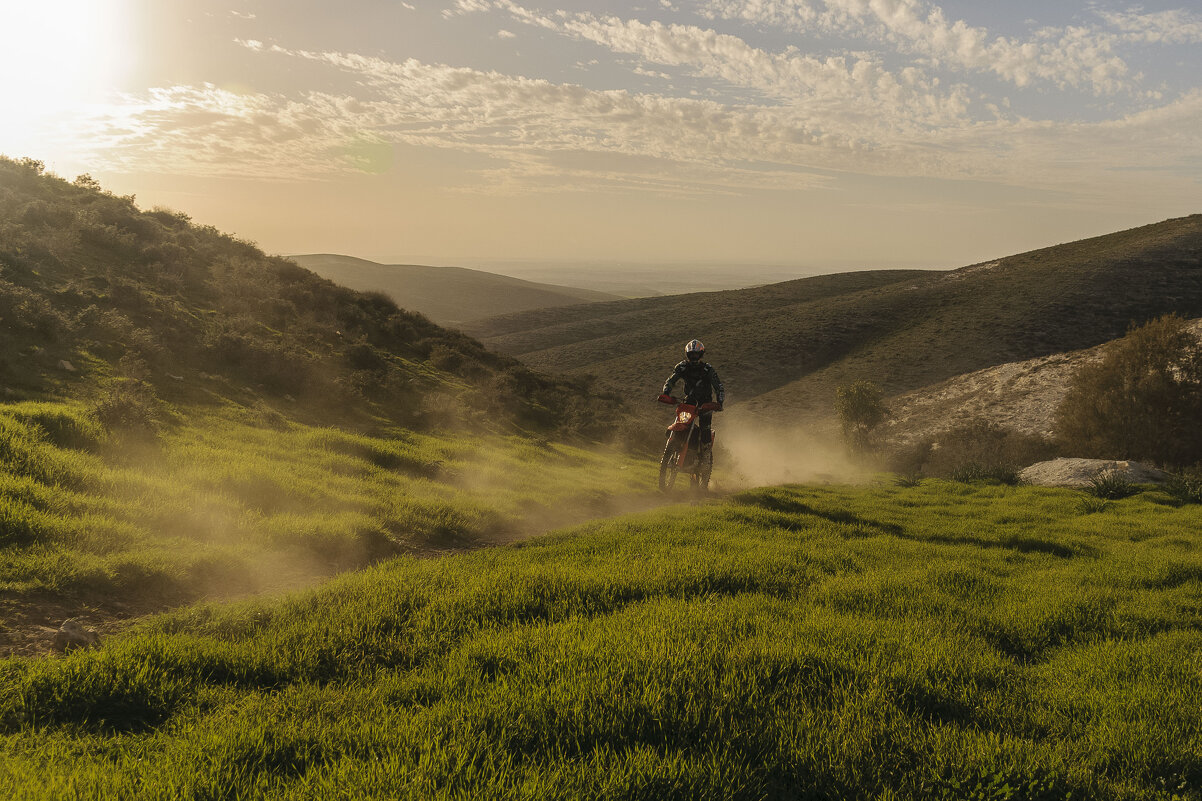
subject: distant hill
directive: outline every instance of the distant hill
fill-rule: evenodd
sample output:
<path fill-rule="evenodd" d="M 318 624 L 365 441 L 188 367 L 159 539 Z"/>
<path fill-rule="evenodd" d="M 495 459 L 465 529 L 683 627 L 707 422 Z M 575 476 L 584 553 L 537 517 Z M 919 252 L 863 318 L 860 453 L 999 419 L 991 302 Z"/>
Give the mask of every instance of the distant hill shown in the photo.
<path fill-rule="evenodd" d="M 291 413 L 330 420 L 379 420 L 411 427 L 436 426 L 452 421 L 587 433 L 595 417 L 564 381 L 536 373 L 509 357 L 489 351 L 463 333 L 439 327 L 424 316 L 404 311 L 384 295 L 343 288 L 284 258 L 267 256 L 254 245 L 191 222 L 186 215 L 166 210 L 141 211 L 130 197 L 113 196 L 86 175 L 72 182 L 45 173 L 40 161 L 0 159 L 0 400 L 83 398 L 124 386 L 126 394 L 154 392 L 169 401 L 250 404 L 279 400 Z"/>
<path fill-rule="evenodd" d="M 617 295 L 592 290 L 539 283 L 472 269 L 401 264 L 382 264 L 349 256 L 330 254 L 309 254 L 292 257 L 298 264 L 338 284 L 362 291 L 381 291 L 405 310 L 420 312 L 439 324 L 455 326 L 475 319 L 534 309 L 620 299 Z"/>
<path fill-rule="evenodd" d="M 695 292 L 704 292 L 747 288 L 839 271 L 837 268 L 808 266 L 801 264 L 778 264 L 719 262 L 664 262 L 564 261 L 558 260 L 553 262 L 500 261 L 489 263 L 488 269 L 532 281 L 596 290 L 624 298 L 635 298 Z M 864 264 L 847 265 L 853 269 L 862 269 Z"/>
<path fill-rule="evenodd" d="M 836 385 L 859 378 L 872 379 L 892 396 L 986 367 L 1094 346 L 1122 335 L 1130 325 L 1171 311 L 1193 318 L 1202 315 L 1202 215 L 1194 215 L 1086 240 L 1037 250 L 951 271 L 882 271 L 826 275 L 744 290 L 649 298 L 501 316 L 469 325 L 466 330 L 488 345 L 539 368 L 595 374 L 607 386 L 635 398 L 654 395 L 690 337 L 702 338 L 728 386 L 729 397 L 760 410 L 780 409 L 807 416 L 828 415 Z"/>

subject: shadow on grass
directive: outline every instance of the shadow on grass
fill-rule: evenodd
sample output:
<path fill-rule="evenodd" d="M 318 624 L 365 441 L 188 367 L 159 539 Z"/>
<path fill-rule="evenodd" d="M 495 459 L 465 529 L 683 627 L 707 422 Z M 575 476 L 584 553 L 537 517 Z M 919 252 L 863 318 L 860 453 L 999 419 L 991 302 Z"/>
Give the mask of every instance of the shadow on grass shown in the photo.
<path fill-rule="evenodd" d="M 737 504 L 758 507 L 769 511 L 782 513 L 788 515 L 801 515 L 817 517 L 830 522 L 871 530 L 878 533 L 902 536 L 904 531 L 900 525 L 865 518 L 846 510 L 830 510 L 817 508 L 772 490 L 763 490 L 742 493 L 733 497 L 732 501 Z M 783 525 L 782 527 L 796 530 L 804 527 Z"/>
<path fill-rule="evenodd" d="M 734 503 L 775 513 L 772 524 L 791 531 L 801 531 L 810 528 L 804 521 L 789 517 L 793 515 L 815 517 L 859 530 L 849 533 L 853 536 L 868 536 L 889 535 L 915 542 L 943 545 L 965 545 L 987 549 L 1006 549 L 1026 553 L 1042 553 L 1061 558 L 1098 556 L 1098 549 L 1078 543 L 1069 544 L 1039 537 L 1021 534 L 1013 534 L 995 539 L 976 536 L 966 533 L 942 534 L 916 534 L 908 532 L 901 525 L 866 518 L 846 510 L 831 510 L 817 508 L 790 496 L 781 488 L 743 492 L 732 499 Z M 747 523 L 763 523 L 736 512 L 734 518 Z"/>

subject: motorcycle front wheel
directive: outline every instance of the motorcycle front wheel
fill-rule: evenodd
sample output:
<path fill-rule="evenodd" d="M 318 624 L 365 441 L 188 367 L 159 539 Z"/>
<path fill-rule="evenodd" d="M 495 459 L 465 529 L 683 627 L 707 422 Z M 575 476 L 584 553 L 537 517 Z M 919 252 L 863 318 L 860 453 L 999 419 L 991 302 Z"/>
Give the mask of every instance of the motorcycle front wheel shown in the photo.
<path fill-rule="evenodd" d="M 659 490 L 665 492 L 671 489 L 675 482 L 678 470 L 678 459 L 680 448 L 680 438 L 674 433 L 667 441 L 660 464 L 659 475 Z"/>

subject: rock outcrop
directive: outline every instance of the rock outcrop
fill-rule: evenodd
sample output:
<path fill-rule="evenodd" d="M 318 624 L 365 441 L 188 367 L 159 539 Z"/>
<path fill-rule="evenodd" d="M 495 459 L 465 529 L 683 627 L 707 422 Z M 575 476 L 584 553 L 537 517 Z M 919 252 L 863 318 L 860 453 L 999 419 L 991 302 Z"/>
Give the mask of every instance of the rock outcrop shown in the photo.
<path fill-rule="evenodd" d="M 100 643 L 100 635 L 95 631 L 85 627 L 78 618 L 72 618 L 65 621 L 54 635 L 52 644 L 55 651 L 66 652 L 82 648 L 98 647 Z"/>
<path fill-rule="evenodd" d="M 1120 476 L 1133 484 L 1160 484 L 1172 479 L 1168 473 L 1138 462 L 1077 458 L 1060 458 L 1037 463 L 1022 470 L 1019 475 L 1022 480 L 1028 483 L 1041 486 L 1068 487 L 1081 487 L 1089 485 L 1093 480 L 1104 474 L 1112 474 Z"/>

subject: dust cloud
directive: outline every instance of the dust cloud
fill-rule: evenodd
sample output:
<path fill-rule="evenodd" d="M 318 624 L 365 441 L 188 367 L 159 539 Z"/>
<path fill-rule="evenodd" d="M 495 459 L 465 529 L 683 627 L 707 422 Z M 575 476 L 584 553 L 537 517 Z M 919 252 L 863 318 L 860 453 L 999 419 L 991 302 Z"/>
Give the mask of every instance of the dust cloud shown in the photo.
<path fill-rule="evenodd" d="M 733 490 L 756 486 L 790 483 L 806 483 L 859 482 L 867 477 L 866 469 L 849 458 L 840 441 L 825 431 L 817 431 L 785 422 L 780 424 L 765 416 L 741 411 L 736 408 L 715 416 L 715 454 L 714 483 L 716 489 Z"/>

